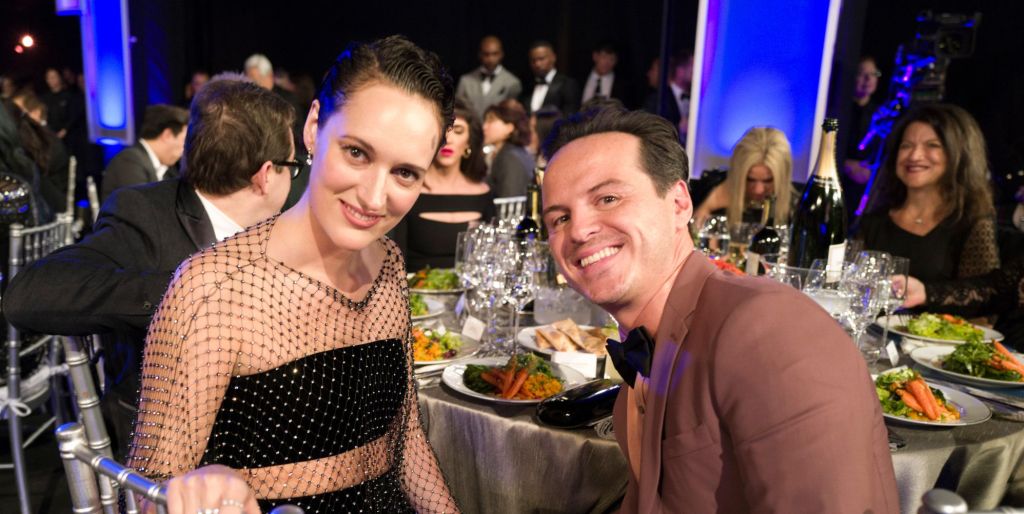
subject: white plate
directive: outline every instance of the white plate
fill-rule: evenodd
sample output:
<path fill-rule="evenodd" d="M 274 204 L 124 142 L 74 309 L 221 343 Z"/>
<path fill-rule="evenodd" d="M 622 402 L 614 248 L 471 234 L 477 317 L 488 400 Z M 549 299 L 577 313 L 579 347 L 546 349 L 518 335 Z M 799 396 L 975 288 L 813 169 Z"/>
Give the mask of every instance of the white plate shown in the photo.
<path fill-rule="evenodd" d="M 536 344 L 536 330 L 539 328 L 550 328 L 550 325 L 544 325 L 537 327 L 528 327 L 521 330 L 517 335 L 517 341 L 522 346 L 538 353 L 547 355 L 551 355 L 557 350 L 541 348 Z M 589 330 L 596 327 L 586 325 L 579 325 L 581 330 Z M 578 353 L 588 353 L 586 352 L 580 352 L 577 350 Z"/>
<path fill-rule="evenodd" d="M 907 323 L 912 316 L 904 314 L 899 315 L 887 316 L 881 316 L 877 318 L 875 324 L 883 328 L 888 318 L 892 318 L 889 327 L 889 331 L 904 337 L 920 341 L 938 344 L 955 345 L 963 344 L 964 340 L 957 340 L 933 338 L 911 334 L 907 329 Z M 989 341 L 993 340 L 1002 341 L 1004 337 L 1000 332 L 985 327 L 973 325 L 977 328 L 981 329 L 983 333 L 982 337 L 984 341 Z"/>
<path fill-rule="evenodd" d="M 988 420 L 992 414 L 987 405 L 970 395 L 944 386 L 932 384 L 926 381 L 927 385 L 942 392 L 947 401 L 951 402 L 959 411 L 961 416 L 959 420 L 949 422 L 927 421 L 917 420 L 896 416 L 883 412 L 884 418 L 900 424 L 919 426 L 942 427 L 954 427 L 978 424 Z M 873 382 L 878 375 L 872 375 Z"/>
<path fill-rule="evenodd" d="M 492 366 L 502 366 L 508 362 L 508 358 L 502 357 L 491 357 L 493 358 L 476 359 L 451 365 L 445 369 L 441 377 L 443 382 L 453 389 L 465 395 L 495 403 L 518 405 L 539 404 L 543 400 L 524 400 L 506 399 L 479 393 L 468 388 L 464 383 L 463 375 L 468 364 Z M 563 379 L 563 391 L 577 385 L 588 381 L 583 374 L 569 367 L 551 363 L 552 370 L 556 376 Z"/>
<path fill-rule="evenodd" d="M 441 301 L 433 298 L 425 297 L 423 299 L 428 309 L 428 313 L 424 315 L 410 317 L 413 322 L 418 321 L 425 320 L 437 317 L 444 313 L 444 303 Z"/>
<path fill-rule="evenodd" d="M 923 366 L 935 372 L 943 375 L 955 381 L 971 385 L 985 387 L 1024 387 L 1024 382 L 1015 382 L 976 377 L 943 369 L 940 362 L 955 350 L 948 346 L 942 347 L 928 346 L 915 349 L 910 354 L 911 359 Z M 1017 353 L 1018 359 L 1024 358 Z"/>
<path fill-rule="evenodd" d="M 461 340 L 462 344 L 454 357 L 448 359 L 444 359 L 425 361 L 414 361 L 414 365 L 418 366 L 423 365 L 449 364 L 459 360 L 468 358 L 476 354 L 480 349 L 480 345 L 479 341 L 470 338 L 464 335 L 460 334 L 458 336 Z"/>

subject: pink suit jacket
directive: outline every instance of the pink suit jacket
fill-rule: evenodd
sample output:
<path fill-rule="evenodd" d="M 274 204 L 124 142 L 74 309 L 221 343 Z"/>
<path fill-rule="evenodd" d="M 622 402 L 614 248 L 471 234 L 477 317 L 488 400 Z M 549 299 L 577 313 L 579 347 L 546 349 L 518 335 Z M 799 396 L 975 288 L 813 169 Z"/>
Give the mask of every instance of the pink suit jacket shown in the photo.
<path fill-rule="evenodd" d="M 674 283 L 658 332 L 643 423 L 639 484 L 631 473 L 621 513 L 745 513 L 749 512 L 812 513 L 897 513 L 900 505 L 881 410 L 866 365 L 849 337 L 827 313 L 795 289 L 763 278 L 737 277 L 717 270 L 701 253 L 692 253 Z M 615 434 L 629 460 L 626 424 L 627 388 L 622 389 L 615 406 Z"/>

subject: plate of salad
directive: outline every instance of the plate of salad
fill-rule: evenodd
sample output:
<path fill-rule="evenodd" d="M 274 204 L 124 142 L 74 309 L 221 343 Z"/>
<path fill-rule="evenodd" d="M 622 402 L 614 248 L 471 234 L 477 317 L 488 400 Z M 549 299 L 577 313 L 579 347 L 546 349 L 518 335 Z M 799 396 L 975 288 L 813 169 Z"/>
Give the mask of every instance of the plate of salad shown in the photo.
<path fill-rule="evenodd" d="M 876 390 L 885 418 L 897 422 L 913 425 L 946 427 L 971 425 L 987 421 L 991 416 L 991 412 L 987 406 L 979 400 L 965 393 L 953 389 L 927 383 L 917 371 L 902 366 L 882 373 L 874 377 Z"/>
<path fill-rule="evenodd" d="M 438 268 L 432 268 L 428 267 L 408 275 L 408 285 L 412 293 L 431 294 L 460 293 L 464 291 L 457 275 L 452 269 Z"/>
<path fill-rule="evenodd" d="M 955 347 L 937 347 L 933 346 L 917 348 L 911 352 L 910 357 L 920 365 L 957 381 L 971 385 L 986 387 L 1024 387 L 1024 357 L 1008 351 L 1000 342 L 970 341 Z"/>
<path fill-rule="evenodd" d="M 901 336 L 932 343 L 947 344 L 959 344 L 971 340 L 1003 340 L 1003 335 L 995 330 L 971 324 L 963 318 L 949 314 L 923 313 L 915 316 L 905 315 L 883 316 L 876 319 L 876 324 L 883 326 L 888 322 L 890 331 Z"/>
<path fill-rule="evenodd" d="M 548 362 L 531 353 L 525 353 L 509 358 L 501 357 L 478 359 L 463 363 L 454 364 L 445 369 L 442 375 L 442 381 L 451 388 L 463 394 L 495 403 L 527 405 L 540 403 L 544 399 L 587 381 L 584 375 L 571 368 Z"/>
<path fill-rule="evenodd" d="M 411 293 L 409 300 L 412 321 L 417 321 L 429 319 L 437 317 L 444 313 L 444 303 L 434 298 L 429 298 L 417 293 Z"/>
<path fill-rule="evenodd" d="M 479 345 L 476 341 L 446 330 L 443 325 L 432 327 L 414 325 L 411 330 L 413 339 L 414 364 L 418 365 L 450 363 L 457 359 L 471 356 L 479 349 Z"/>

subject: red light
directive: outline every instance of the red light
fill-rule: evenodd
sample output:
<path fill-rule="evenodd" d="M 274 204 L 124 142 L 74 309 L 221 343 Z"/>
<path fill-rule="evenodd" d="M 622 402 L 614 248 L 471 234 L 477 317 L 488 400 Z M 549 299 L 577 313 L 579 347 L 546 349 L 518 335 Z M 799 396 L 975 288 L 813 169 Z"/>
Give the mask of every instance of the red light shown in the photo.
<path fill-rule="evenodd" d="M 21 54 L 25 51 L 24 50 L 23 46 L 19 44 L 15 46 L 14 51 L 19 54 Z"/>
<path fill-rule="evenodd" d="M 34 46 L 34 39 L 31 35 L 27 34 L 21 38 L 21 45 L 25 48 L 30 48 Z"/>

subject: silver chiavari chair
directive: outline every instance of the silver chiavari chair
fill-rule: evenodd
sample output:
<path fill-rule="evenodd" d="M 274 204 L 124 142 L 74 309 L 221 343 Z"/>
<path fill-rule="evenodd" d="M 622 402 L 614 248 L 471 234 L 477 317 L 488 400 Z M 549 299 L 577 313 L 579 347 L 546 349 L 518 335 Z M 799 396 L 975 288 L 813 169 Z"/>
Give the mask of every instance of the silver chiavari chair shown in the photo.
<path fill-rule="evenodd" d="M 44 336 L 22 349 L 21 333 L 9 323 L 7 329 L 8 369 L 7 396 L 0 411 L 6 415 L 9 427 L 12 463 L 0 465 L 0 469 L 14 469 L 21 514 L 29 514 L 29 507 L 24 457 L 24 448 L 45 432 L 50 425 L 55 422 L 61 410 L 58 398 L 53 397 L 53 417 L 27 438 L 23 437 L 20 418 L 29 415 L 37 402 L 41 402 L 59 383 L 59 366 L 60 342 L 56 336 Z M 9 258 L 8 279 L 13 278 L 25 266 L 61 247 L 74 242 L 71 229 L 72 213 L 58 213 L 56 221 L 36 227 L 28 228 L 20 224 L 12 224 L 9 229 Z M 37 390 L 31 390 L 23 397 L 22 390 L 20 358 L 44 351 L 48 352 L 46 361 L 26 383 L 35 385 L 37 378 L 43 379 L 45 373 L 50 386 Z"/>
<path fill-rule="evenodd" d="M 526 200 L 527 196 L 514 196 L 510 197 L 495 198 L 494 202 L 499 220 L 510 220 L 517 221 L 524 216 Z"/>
<path fill-rule="evenodd" d="M 101 205 L 99 199 L 97 187 L 95 181 L 91 175 L 86 178 L 87 194 L 91 217 L 91 218 L 94 223 L 99 214 Z"/>
<path fill-rule="evenodd" d="M 63 346 L 79 421 L 83 428 L 88 447 L 98 455 L 113 460 L 112 445 L 99 407 L 100 399 L 94 382 L 91 368 L 94 336 L 84 337 L 63 337 Z M 98 501 L 104 514 L 116 514 L 118 506 L 118 481 L 102 475 L 97 481 L 98 487 Z M 134 495 L 125 495 L 126 512 L 137 512 Z"/>
<path fill-rule="evenodd" d="M 76 514 L 98 514 L 106 511 L 102 508 L 100 487 L 96 475 L 101 475 L 105 479 L 114 480 L 118 485 L 126 490 L 126 499 L 131 497 L 133 493 L 141 496 L 155 505 L 158 513 L 162 514 L 166 513 L 166 486 L 149 480 L 136 472 L 119 464 L 109 457 L 100 454 L 90 448 L 86 438 L 86 432 L 82 426 L 74 423 L 68 423 L 58 428 L 56 433 L 60 454 L 63 461 L 71 494 L 73 510 Z M 304 514 L 303 510 L 293 505 L 283 505 L 272 510 L 270 514 Z M 133 506 L 126 506 L 126 514 L 137 514 L 138 510 Z"/>
<path fill-rule="evenodd" d="M 922 504 L 917 514 L 993 514 L 997 513 L 1016 514 L 1024 514 L 1024 509 L 1020 509 L 1008 507 L 999 507 L 994 510 L 976 511 L 969 510 L 968 506 L 965 500 L 957 494 L 951 491 L 943 489 L 931 489 L 922 496 Z"/>

